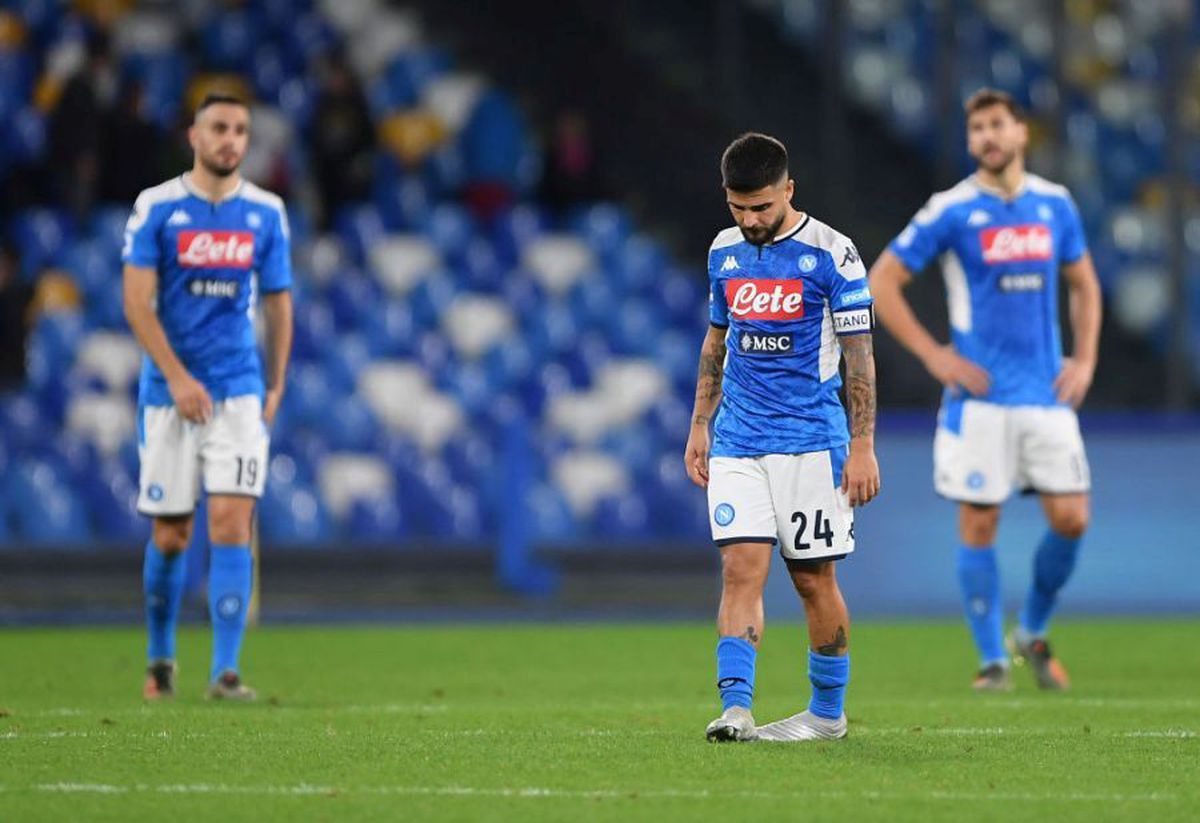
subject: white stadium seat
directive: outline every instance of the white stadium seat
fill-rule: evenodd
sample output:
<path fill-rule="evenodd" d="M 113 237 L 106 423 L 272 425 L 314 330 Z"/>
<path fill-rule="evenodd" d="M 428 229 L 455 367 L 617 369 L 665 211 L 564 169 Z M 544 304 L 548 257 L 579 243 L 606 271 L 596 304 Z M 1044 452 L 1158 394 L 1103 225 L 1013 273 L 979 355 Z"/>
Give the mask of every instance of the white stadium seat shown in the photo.
<path fill-rule="evenodd" d="M 580 516 L 590 515 L 599 500 L 609 495 L 627 491 L 631 486 L 631 479 L 625 466 L 612 457 L 593 451 L 579 450 L 562 455 L 552 466 L 552 476 L 555 484 L 562 492 L 573 511 Z"/>
<path fill-rule="evenodd" d="M 76 355 L 75 370 L 82 375 L 98 377 L 113 392 L 123 393 L 137 380 L 140 373 L 143 357 L 140 347 L 131 335 L 116 332 L 99 331 L 89 334 L 82 342 Z"/>
<path fill-rule="evenodd" d="M 459 355 L 469 360 L 480 357 L 513 331 L 515 325 L 512 312 L 503 301 L 498 298 L 471 294 L 466 294 L 455 299 L 442 318 L 442 325 L 451 344 Z"/>
<path fill-rule="evenodd" d="M 337 452 L 324 457 L 318 469 L 318 483 L 324 500 L 335 517 L 343 517 L 357 500 L 379 497 L 390 497 L 394 495 L 394 479 L 385 461 L 373 455 L 344 452 Z"/>
<path fill-rule="evenodd" d="M 368 256 L 370 269 L 383 287 L 391 294 L 401 296 L 406 295 L 430 274 L 443 268 L 443 261 L 440 254 L 431 242 L 423 236 L 414 234 L 390 234 L 370 248 Z"/>
<path fill-rule="evenodd" d="M 522 257 L 522 265 L 530 271 L 542 287 L 550 294 L 559 295 L 566 293 L 581 277 L 595 265 L 594 255 L 585 243 L 573 235 L 547 234 L 530 241 L 525 248 Z"/>
<path fill-rule="evenodd" d="M 72 399 L 66 412 L 66 428 L 95 445 L 98 450 L 107 455 L 115 454 L 125 442 L 134 436 L 136 431 L 135 403 L 123 395 L 86 393 Z"/>

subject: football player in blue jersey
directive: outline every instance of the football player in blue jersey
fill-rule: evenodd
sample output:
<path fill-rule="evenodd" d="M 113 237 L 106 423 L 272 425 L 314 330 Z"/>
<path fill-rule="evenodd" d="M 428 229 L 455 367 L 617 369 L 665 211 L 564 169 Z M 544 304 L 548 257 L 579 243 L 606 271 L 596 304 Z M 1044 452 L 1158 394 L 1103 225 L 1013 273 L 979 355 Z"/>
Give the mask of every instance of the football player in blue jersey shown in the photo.
<path fill-rule="evenodd" d="M 727 202 L 736 225 L 718 234 L 709 251 L 710 327 L 702 347 L 693 419 L 684 458 L 690 479 L 707 490 L 712 533 L 722 557 L 723 583 L 718 617 L 717 684 L 724 711 L 705 731 L 710 741 L 841 739 L 847 732 L 843 698 L 849 677 L 849 616 L 835 576 L 835 562 L 854 551 L 853 506 L 866 504 L 879 492 L 880 476 L 874 452 L 875 380 L 871 335 L 872 301 L 860 255 L 848 238 L 793 206 L 794 182 L 789 178 L 787 151 L 777 139 L 751 132 L 736 139 L 723 153 L 721 168 Z M 806 611 L 810 648 L 807 667 L 813 690 L 807 711 L 757 728 L 751 713 L 757 650 L 764 633 L 763 591 L 776 543 Z M 839 397 L 839 364 L 845 355 L 850 428 Z"/>
<path fill-rule="evenodd" d="M 1048 646 L 1047 628 L 1058 594 L 1074 569 L 1079 543 L 1089 521 L 1089 469 L 1075 411 L 1090 387 L 1096 365 L 1102 306 L 1099 286 L 1076 207 L 1067 189 L 1025 171 L 1023 156 L 1029 134 L 1021 110 L 1008 94 L 985 88 L 966 101 L 968 150 L 978 164 L 977 172 L 947 191 L 933 195 L 872 267 L 870 281 L 882 323 L 945 387 L 934 443 L 935 487 L 940 494 L 959 503 L 958 574 L 966 615 L 982 664 L 973 686 L 982 692 L 1011 689 L 1009 657 L 1004 645 L 1001 591 L 993 547 L 1002 504 L 1014 490 L 1039 494 L 1050 527 L 1034 555 L 1032 584 L 1008 644 L 1018 661 L 1028 661 L 1041 688 L 1066 689 L 1069 677 Z M 951 343 L 939 345 L 916 317 L 901 290 L 936 257 L 941 261 L 949 304 Z M 1074 345 L 1072 357 L 1063 358 L 1058 317 L 1059 274 L 1066 280 Z"/>
<path fill-rule="evenodd" d="M 175 629 L 184 578 L 183 552 L 191 537 L 194 507 L 202 486 L 207 493 L 211 549 L 209 602 L 213 631 L 213 655 L 207 695 L 215 699 L 251 700 L 256 694 L 240 680 L 239 659 L 251 591 L 252 559 L 250 548 L 253 509 L 265 486 L 270 425 L 282 398 L 292 335 L 291 272 L 287 215 L 281 199 L 240 178 L 239 167 L 248 146 L 251 116 L 245 103 L 230 96 L 210 95 L 199 105 L 188 136 L 195 155 L 192 171 L 140 193 L 127 224 L 123 254 L 124 304 L 127 321 L 146 354 L 140 379 L 138 418 L 140 470 L 139 511 L 153 518 L 152 536 L 145 550 L 143 582 L 148 633 L 148 671 L 143 694 L 149 700 L 173 695 L 175 673 Z M 260 296 L 267 327 L 267 366 L 265 383 L 252 321 Z"/>

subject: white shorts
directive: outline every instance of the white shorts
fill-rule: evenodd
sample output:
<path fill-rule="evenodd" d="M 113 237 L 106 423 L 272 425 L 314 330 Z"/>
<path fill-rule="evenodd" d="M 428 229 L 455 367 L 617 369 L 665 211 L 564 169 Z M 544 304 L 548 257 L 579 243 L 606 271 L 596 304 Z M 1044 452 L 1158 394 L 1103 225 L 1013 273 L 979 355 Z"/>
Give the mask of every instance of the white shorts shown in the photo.
<path fill-rule="evenodd" d="M 837 559 L 854 551 L 853 512 L 847 496 L 840 488 L 841 475 L 846 453 L 844 446 L 836 452 L 827 451 L 748 457 L 712 457 L 709 462 L 708 502 L 713 539 L 720 546 L 743 542 L 778 543 L 784 558 L 800 560 Z"/>
<path fill-rule="evenodd" d="M 956 501 L 983 504 L 1001 504 L 1014 490 L 1050 494 L 1084 493 L 1090 490 L 1090 472 L 1076 414 L 1071 408 L 1054 406 L 1005 406 L 975 400 L 943 405 L 934 442 L 935 488 L 939 494 Z"/>
<path fill-rule="evenodd" d="M 266 482 L 269 435 L 262 417 L 261 399 L 256 395 L 245 395 L 214 402 L 213 416 L 207 424 L 196 424 L 183 420 L 175 406 L 146 406 L 139 410 L 140 489 L 138 507 L 141 513 L 152 516 L 184 515 L 193 511 L 200 492 L 202 475 L 204 490 L 209 493 L 261 497 Z"/>

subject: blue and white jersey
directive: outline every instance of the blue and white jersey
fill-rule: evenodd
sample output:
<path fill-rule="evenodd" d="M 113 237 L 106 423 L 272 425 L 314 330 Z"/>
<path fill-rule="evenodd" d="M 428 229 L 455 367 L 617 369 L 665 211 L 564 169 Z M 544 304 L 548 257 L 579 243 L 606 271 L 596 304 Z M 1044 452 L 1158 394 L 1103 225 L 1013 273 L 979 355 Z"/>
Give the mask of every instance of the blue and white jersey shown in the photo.
<path fill-rule="evenodd" d="M 983 367 L 991 376 L 991 391 L 979 399 L 1003 405 L 1058 405 L 1052 385 L 1061 368 L 1062 350 L 1058 317 L 1059 266 L 1079 260 L 1088 250 L 1077 208 L 1066 188 L 1027 173 L 1022 190 L 1009 201 L 971 177 L 932 197 L 888 247 L 913 274 L 921 272 L 935 257 L 939 257 L 946 285 L 952 341 L 959 353 Z"/>
<path fill-rule="evenodd" d="M 265 391 L 253 323 L 257 292 L 274 292 L 289 289 L 292 283 L 287 215 L 281 198 L 246 181 L 220 202 L 210 202 L 191 185 L 186 174 L 141 192 L 127 222 L 122 262 L 158 271 L 157 312 L 169 343 L 188 371 L 207 388 L 214 401 Z M 148 355 L 144 357 L 139 390 L 139 403 L 145 407 L 173 404 L 164 377 Z"/>
<path fill-rule="evenodd" d="M 709 251 L 710 323 L 719 328 L 728 328 L 722 399 L 713 426 L 712 456 L 734 457 L 815 452 L 847 444 L 849 437 L 844 410 L 839 399 L 841 350 L 836 335 L 871 333 L 871 299 L 861 258 L 851 240 L 807 215 L 793 230 L 763 246 L 750 245 L 736 226 L 719 233 Z"/>

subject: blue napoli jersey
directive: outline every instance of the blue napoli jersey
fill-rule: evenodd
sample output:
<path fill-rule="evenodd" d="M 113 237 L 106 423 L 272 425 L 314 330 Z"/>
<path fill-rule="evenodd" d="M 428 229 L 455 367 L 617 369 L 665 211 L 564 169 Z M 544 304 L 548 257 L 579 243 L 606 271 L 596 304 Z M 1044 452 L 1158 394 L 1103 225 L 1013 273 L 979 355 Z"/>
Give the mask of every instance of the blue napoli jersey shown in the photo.
<path fill-rule="evenodd" d="M 736 226 L 719 233 L 709 251 L 708 267 L 710 282 L 710 323 L 727 330 L 722 399 L 713 426 L 713 456 L 745 456 L 804 453 L 834 448 L 850 441 L 845 414 L 839 398 L 841 349 L 836 339 L 837 335 L 870 333 L 872 300 L 860 256 L 851 240 L 807 215 L 794 230 L 761 247 L 748 243 Z"/>
<path fill-rule="evenodd" d="M 1062 348 L 1058 318 L 1058 282 L 1060 266 L 1080 259 L 1088 251 L 1080 217 L 1067 188 L 1027 173 L 1023 189 L 1010 201 L 971 178 L 933 196 L 888 247 L 913 274 L 921 272 L 934 258 L 939 258 L 945 281 L 953 345 L 959 353 L 983 367 L 991 375 L 990 393 L 978 399 L 1005 405 L 1058 405 L 1052 385 L 1062 366 Z"/>
<path fill-rule="evenodd" d="M 186 174 L 140 193 L 127 224 L 122 259 L 127 264 L 155 269 L 158 275 L 156 311 L 171 346 L 189 372 L 207 388 L 214 401 L 247 394 L 263 394 L 264 386 L 253 323 L 257 293 L 289 290 L 292 281 L 287 216 L 281 198 L 245 181 L 231 195 L 213 204 L 191 185 Z M 172 405 L 165 379 L 149 356 L 144 357 L 138 397 L 141 405 Z"/>

